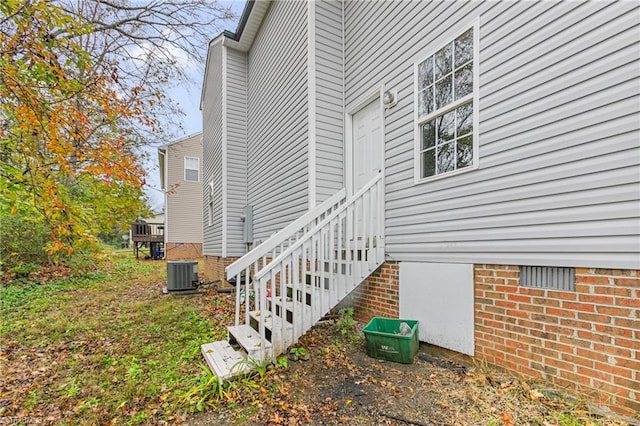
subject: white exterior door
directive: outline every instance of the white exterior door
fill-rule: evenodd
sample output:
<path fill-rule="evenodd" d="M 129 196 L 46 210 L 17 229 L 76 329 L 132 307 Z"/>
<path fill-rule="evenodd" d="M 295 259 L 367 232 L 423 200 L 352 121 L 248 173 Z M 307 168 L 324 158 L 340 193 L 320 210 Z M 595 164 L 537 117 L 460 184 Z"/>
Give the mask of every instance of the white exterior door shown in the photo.
<path fill-rule="evenodd" d="M 383 167 L 384 150 L 383 143 L 381 108 L 380 99 L 377 98 L 367 104 L 352 115 L 352 182 L 353 195 L 364 187 Z M 379 218 L 378 209 L 368 207 L 377 205 L 378 199 L 369 199 L 358 202 L 355 207 L 358 212 L 366 209 L 367 223 L 375 223 Z M 355 232 L 360 237 L 356 238 L 364 245 L 368 245 L 373 242 L 364 241 L 361 236 L 365 234 L 366 226 L 361 215 L 357 215 Z"/>
<path fill-rule="evenodd" d="M 382 127 L 380 99 L 377 98 L 352 115 L 353 164 L 353 194 L 360 189 L 374 177 L 383 166 L 383 146 Z"/>

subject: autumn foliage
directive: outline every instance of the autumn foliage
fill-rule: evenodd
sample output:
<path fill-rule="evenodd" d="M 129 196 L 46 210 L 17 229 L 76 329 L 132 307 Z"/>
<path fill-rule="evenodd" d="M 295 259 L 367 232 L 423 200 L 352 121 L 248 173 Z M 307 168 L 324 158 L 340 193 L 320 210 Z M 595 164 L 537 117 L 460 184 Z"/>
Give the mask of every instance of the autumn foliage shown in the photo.
<path fill-rule="evenodd" d="M 45 248 L 52 260 L 60 260 L 78 248 L 92 245 L 97 234 L 132 219 L 145 208 L 141 200 L 144 172 L 136 155 L 137 142 L 123 124 L 134 120 L 141 126 L 154 127 L 154 121 L 144 115 L 144 111 L 130 95 L 125 102 L 115 88 L 116 74 L 109 74 L 95 66 L 92 59 L 81 44 L 91 34 L 92 26 L 83 24 L 53 3 L 43 0 L 2 0 L 0 7 L 0 215 L 18 215 L 25 220 L 45 226 L 50 234 Z"/>

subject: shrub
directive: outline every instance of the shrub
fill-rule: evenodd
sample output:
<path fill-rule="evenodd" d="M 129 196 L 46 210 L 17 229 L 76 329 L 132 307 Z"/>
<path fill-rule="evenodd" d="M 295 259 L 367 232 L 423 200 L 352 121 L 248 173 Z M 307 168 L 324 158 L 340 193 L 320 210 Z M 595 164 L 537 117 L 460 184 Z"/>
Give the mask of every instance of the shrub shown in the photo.
<path fill-rule="evenodd" d="M 0 216 L 0 270 L 4 271 L 9 270 L 19 273 L 30 272 L 34 271 L 34 265 L 46 265 L 50 261 L 45 249 L 45 245 L 51 241 L 50 236 L 50 230 L 42 223 L 33 218 L 17 215 L 3 215 Z"/>

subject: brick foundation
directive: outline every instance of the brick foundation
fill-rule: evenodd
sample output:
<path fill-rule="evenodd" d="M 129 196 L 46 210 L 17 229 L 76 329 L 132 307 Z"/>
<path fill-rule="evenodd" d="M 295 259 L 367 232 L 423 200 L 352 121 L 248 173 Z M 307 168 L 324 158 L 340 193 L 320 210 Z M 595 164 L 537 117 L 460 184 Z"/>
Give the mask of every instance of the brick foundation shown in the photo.
<path fill-rule="evenodd" d="M 165 260 L 185 260 L 198 259 L 202 258 L 202 243 L 166 243 Z"/>
<path fill-rule="evenodd" d="M 386 262 L 348 295 L 338 307 L 350 306 L 354 308 L 354 318 L 361 323 L 366 323 L 373 317 L 378 316 L 398 318 L 399 314 L 399 262 Z"/>
<path fill-rule="evenodd" d="M 582 391 L 602 406 L 624 415 L 637 415 L 640 411 L 640 391 L 637 386 L 640 381 L 640 271 L 576 268 L 576 292 L 519 287 L 520 266 L 498 265 L 474 265 L 475 296 L 475 357 L 513 373 L 533 378 L 545 379 L 559 386 Z M 375 316 L 399 317 L 399 262 L 386 262 L 336 307 L 354 306 L 354 316 L 360 323 L 365 323 Z"/>
<path fill-rule="evenodd" d="M 225 268 L 238 259 L 238 257 L 229 257 L 213 256 L 205 255 L 204 270 L 204 276 L 207 281 L 220 280 L 224 281 L 226 284 Z"/>
<path fill-rule="evenodd" d="M 640 271 L 576 268 L 576 292 L 519 287 L 519 266 L 475 265 L 475 345 L 476 357 L 493 364 L 527 376 L 547 379 L 560 386 L 577 387 L 596 399 L 597 403 L 621 414 L 633 415 L 640 412 L 640 320 Z"/>
<path fill-rule="evenodd" d="M 576 288 L 575 292 L 520 287 L 520 266 L 496 265 L 474 265 L 475 304 L 475 358 L 524 376 L 549 380 L 557 385 L 583 391 L 599 404 L 621 414 L 636 415 L 640 412 L 640 392 L 637 387 L 640 382 L 640 271 L 576 268 Z M 352 306 L 356 320 L 366 324 L 373 316 L 399 317 L 399 262 L 386 262 L 348 295 L 336 308 Z M 208 279 L 224 279 L 224 268 L 237 259 L 205 256 L 205 273 Z"/>

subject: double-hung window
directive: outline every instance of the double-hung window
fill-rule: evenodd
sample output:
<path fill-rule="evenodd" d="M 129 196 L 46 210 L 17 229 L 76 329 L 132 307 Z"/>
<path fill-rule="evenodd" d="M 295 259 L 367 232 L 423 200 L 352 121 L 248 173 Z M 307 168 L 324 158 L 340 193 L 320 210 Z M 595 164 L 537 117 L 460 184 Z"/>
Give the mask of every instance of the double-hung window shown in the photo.
<path fill-rule="evenodd" d="M 199 182 L 199 157 L 188 157 L 184 156 L 184 180 L 188 182 Z"/>
<path fill-rule="evenodd" d="M 477 166 L 478 156 L 477 125 L 477 88 L 478 80 L 477 35 L 478 27 L 476 25 L 461 32 L 453 39 L 424 59 L 416 63 L 414 68 L 416 96 L 415 103 L 416 129 L 416 180 L 421 181 L 471 169 Z"/>

